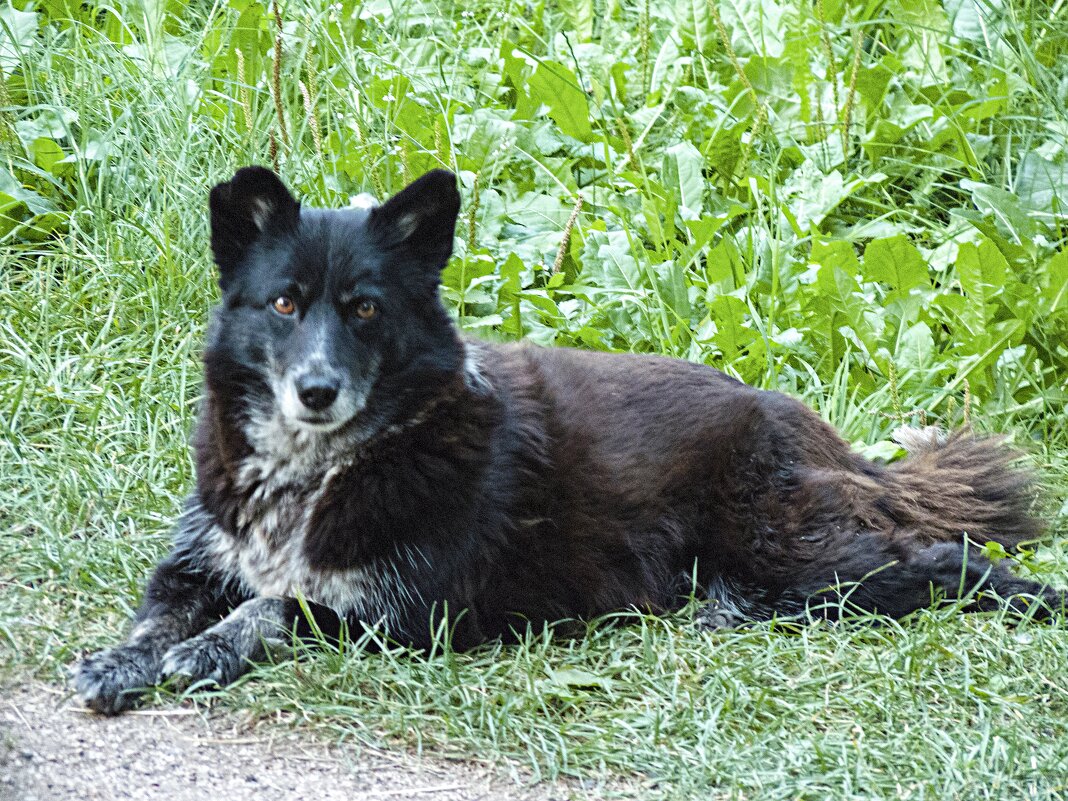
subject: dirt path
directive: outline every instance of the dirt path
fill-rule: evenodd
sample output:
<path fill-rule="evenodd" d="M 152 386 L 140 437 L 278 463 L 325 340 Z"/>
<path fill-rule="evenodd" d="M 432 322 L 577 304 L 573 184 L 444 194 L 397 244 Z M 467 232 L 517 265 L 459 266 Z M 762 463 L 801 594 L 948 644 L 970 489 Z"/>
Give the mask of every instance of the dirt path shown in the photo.
<path fill-rule="evenodd" d="M 266 798 L 282 801 L 476 801 L 561 801 L 572 797 L 573 788 L 540 785 L 531 789 L 497 778 L 489 768 L 425 759 L 361 747 L 330 746 L 268 725 L 245 731 L 234 714 L 204 713 L 191 709 L 146 710 L 111 719 L 89 714 L 62 689 L 39 684 L 8 689 L 0 697 L 0 800 L 7 801 L 262 801 Z"/>

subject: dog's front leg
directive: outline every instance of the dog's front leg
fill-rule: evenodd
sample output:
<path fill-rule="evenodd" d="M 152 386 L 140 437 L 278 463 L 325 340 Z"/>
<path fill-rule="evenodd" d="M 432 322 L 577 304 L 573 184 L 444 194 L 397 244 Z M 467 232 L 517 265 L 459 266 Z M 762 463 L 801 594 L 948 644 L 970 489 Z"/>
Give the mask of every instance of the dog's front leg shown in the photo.
<path fill-rule="evenodd" d="M 174 645 L 203 630 L 226 611 L 227 605 L 222 585 L 217 579 L 189 567 L 188 560 L 178 553 L 172 553 L 156 569 L 146 589 L 145 598 L 134 620 L 134 625 L 126 642 L 120 646 L 92 654 L 76 665 L 73 671 L 73 684 L 88 707 L 105 714 L 117 714 L 132 707 L 148 687 L 157 683 L 164 654 Z"/>
<path fill-rule="evenodd" d="M 291 599 L 273 597 L 259 597 L 244 602 L 221 621 L 194 637 L 171 647 L 163 657 L 162 678 L 179 677 L 191 681 L 211 680 L 220 685 L 230 683 L 247 670 L 250 663 L 264 660 L 268 654 L 283 648 L 290 643 L 294 616 L 299 613 Z"/>
<path fill-rule="evenodd" d="M 252 663 L 264 661 L 269 655 L 288 652 L 295 636 L 304 639 L 320 634 L 336 638 L 340 622 L 331 610 L 309 603 L 306 610 L 311 612 L 314 624 L 309 622 L 299 602 L 292 597 L 257 597 L 244 602 L 221 621 L 194 637 L 171 647 L 163 658 L 162 678 L 178 677 L 190 681 L 210 680 L 220 685 L 230 683 L 248 670 Z"/>

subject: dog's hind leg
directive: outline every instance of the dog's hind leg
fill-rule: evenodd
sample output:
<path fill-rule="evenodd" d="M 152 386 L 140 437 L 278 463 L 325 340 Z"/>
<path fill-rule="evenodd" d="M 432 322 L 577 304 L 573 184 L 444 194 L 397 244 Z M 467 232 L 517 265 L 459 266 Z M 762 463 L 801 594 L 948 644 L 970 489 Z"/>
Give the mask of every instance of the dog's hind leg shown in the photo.
<path fill-rule="evenodd" d="M 877 547 L 865 554 L 859 554 L 839 565 L 811 566 L 790 592 L 794 600 L 803 598 L 810 613 L 820 617 L 837 618 L 852 611 L 872 612 L 898 618 L 930 605 L 940 597 L 955 601 L 964 601 L 964 611 L 983 611 L 1006 607 L 1022 615 L 1032 610 L 1036 618 L 1046 618 L 1065 609 L 1065 592 L 1015 575 L 1002 563 L 994 564 L 966 544 L 945 542 L 923 547 L 904 558 L 877 565 L 873 555 L 879 551 Z"/>
<path fill-rule="evenodd" d="M 1064 611 L 1068 604 L 1067 593 L 1015 575 L 1002 563 L 995 564 L 962 543 L 936 543 L 902 555 L 899 548 L 878 533 L 863 533 L 850 538 L 849 548 L 832 559 L 828 553 L 821 560 L 798 564 L 786 583 L 775 588 L 755 587 L 752 583 L 721 581 L 709 590 L 710 604 L 700 611 L 695 622 L 704 627 L 719 628 L 774 618 L 797 618 L 805 615 L 833 619 L 860 613 L 873 613 L 899 618 L 931 605 L 939 598 L 964 601 L 964 611 L 985 611 L 1005 607 L 1021 615 L 1032 614 L 1040 620 Z"/>

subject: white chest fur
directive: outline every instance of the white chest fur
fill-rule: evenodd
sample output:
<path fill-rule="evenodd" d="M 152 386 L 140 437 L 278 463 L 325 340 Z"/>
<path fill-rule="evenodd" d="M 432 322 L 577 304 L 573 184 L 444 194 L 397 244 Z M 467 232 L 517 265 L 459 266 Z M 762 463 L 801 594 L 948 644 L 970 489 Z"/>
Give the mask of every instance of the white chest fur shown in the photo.
<path fill-rule="evenodd" d="M 243 536 L 232 536 L 210 521 L 199 530 L 200 551 L 213 568 L 226 575 L 234 576 L 246 592 L 255 597 L 299 597 L 331 608 L 339 614 L 354 616 L 371 623 L 389 619 L 400 603 L 410 599 L 393 562 L 380 560 L 366 567 L 333 569 L 310 565 L 306 552 L 308 529 L 317 507 L 348 462 L 323 459 L 328 455 L 318 451 L 312 459 L 306 453 L 294 457 L 306 443 L 289 443 L 292 449 L 283 459 L 259 452 L 246 459 L 237 476 L 239 489 L 248 495 L 236 518 Z M 335 465 L 326 470 L 322 466 L 333 461 Z"/>

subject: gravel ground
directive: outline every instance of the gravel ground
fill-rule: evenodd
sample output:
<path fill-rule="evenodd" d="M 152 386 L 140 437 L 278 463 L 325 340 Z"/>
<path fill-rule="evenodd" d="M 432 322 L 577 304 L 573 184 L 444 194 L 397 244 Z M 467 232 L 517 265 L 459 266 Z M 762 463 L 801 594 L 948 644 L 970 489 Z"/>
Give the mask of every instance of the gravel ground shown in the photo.
<path fill-rule="evenodd" d="M 5 801 L 195 801 L 262 801 L 265 797 L 282 801 L 368 801 L 412 799 L 419 801 L 555 801 L 588 797 L 584 791 L 560 785 L 525 788 L 497 777 L 492 769 L 352 746 L 335 746 L 274 726 L 243 727 L 235 714 L 186 709 L 136 711 L 114 719 L 88 713 L 63 689 L 35 684 L 5 689 L 0 699 L 0 800 Z"/>

